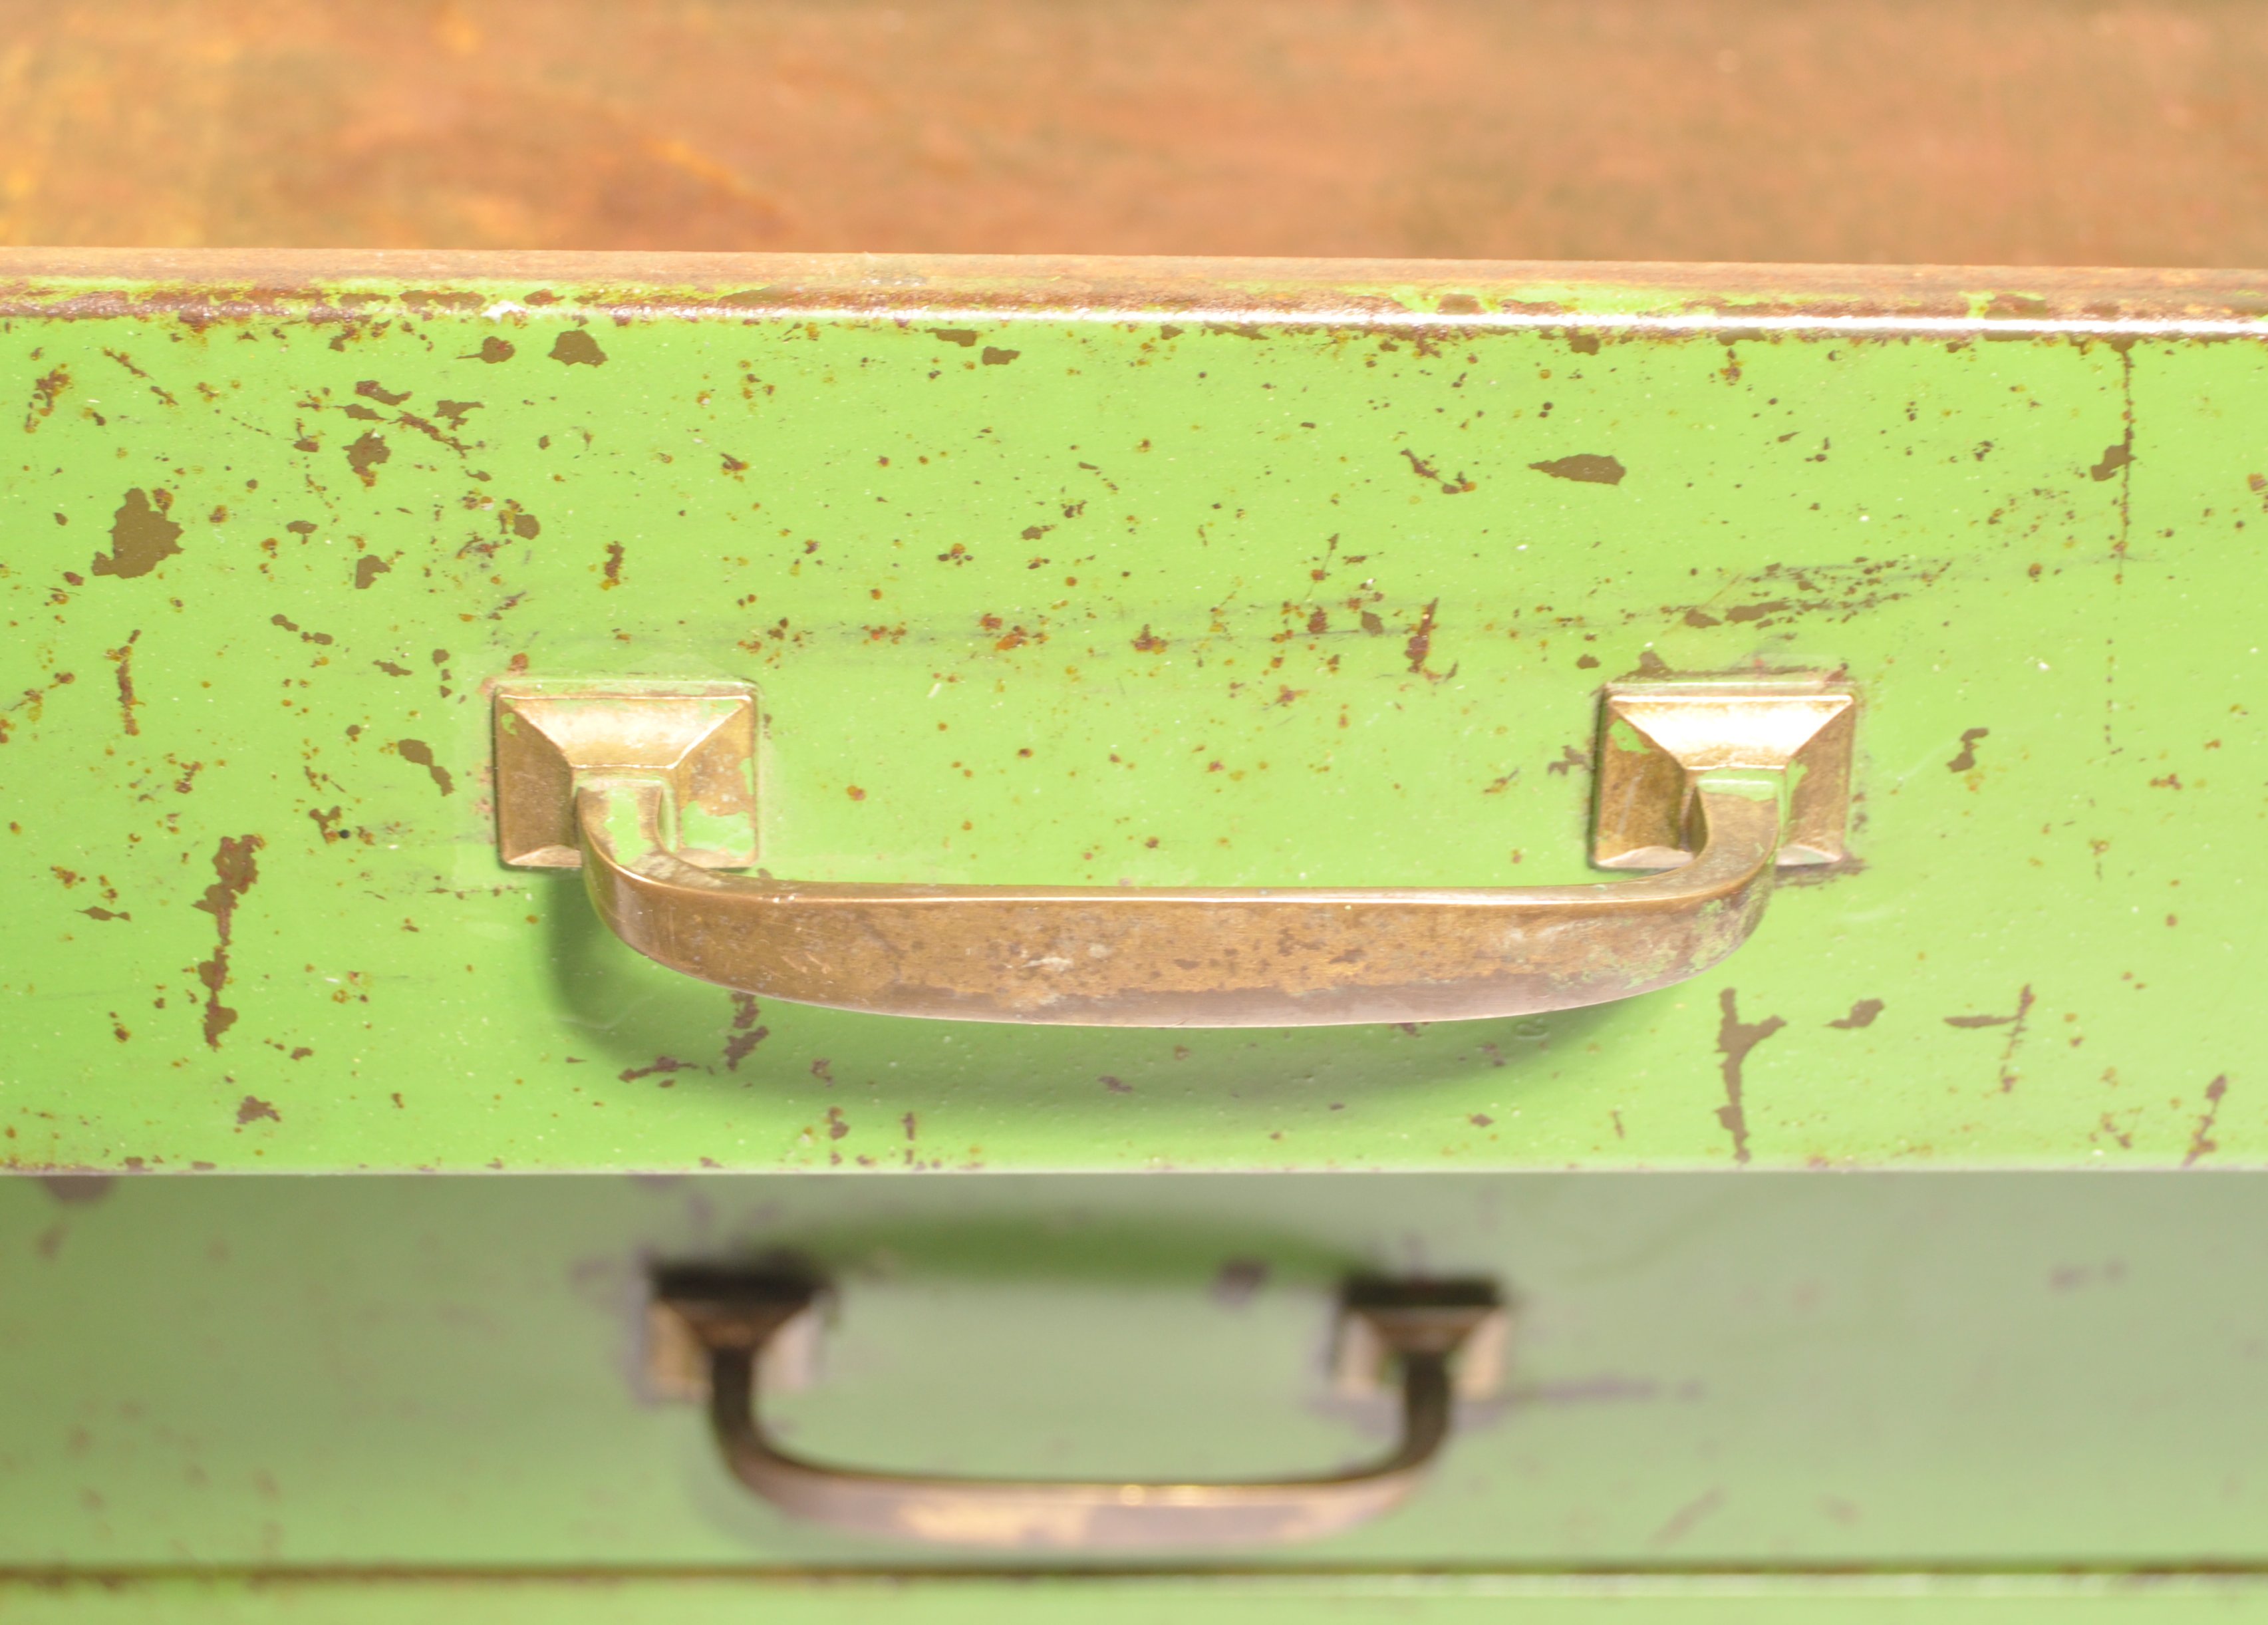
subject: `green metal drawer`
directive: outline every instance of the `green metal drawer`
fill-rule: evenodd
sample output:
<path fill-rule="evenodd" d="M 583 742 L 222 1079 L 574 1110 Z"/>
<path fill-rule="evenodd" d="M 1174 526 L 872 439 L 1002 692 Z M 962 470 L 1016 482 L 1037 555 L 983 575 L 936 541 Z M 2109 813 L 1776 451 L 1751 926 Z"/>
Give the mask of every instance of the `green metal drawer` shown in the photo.
<path fill-rule="evenodd" d="M 2268 1287 L 2251 1266 L 2268 1197 L 2254 1180 L 2041 1174 L 1823 1178 L 1532 1174 L 1091 1180 L 616 1180 L 126 1181 L 54 1195 L 30 1180 L 0 1183 L 0 1570 L 17 1576 L 772 1577 L 1096 1570 L 1097 1558 L 876 1540 L 788 1520 L 731 1481 L 694 1405 L 656 1393 L 641 1314 L 652 1267 L 799 1254 L 829 1272 L 839 1294 L 812 1381 L 767 1406 L 798 1450 L 858 1467 L 980 1474 L 1238 1477 L 1328 1468 L 1379 1448 L 1391 1412 L 1338 1395 L 1328 1375 L 1331 1296 L 1353 1274 L 1492 1276 L 1513 1304 L 1511 1344 L 1494 1397 L 1465 1402 L 1438 1469 L 1397 1511 L 1327 1540 L 1108 1560 L 1114 1572 L 1553 1577 L 1768 1576 L 2076 1574 L 2106 1594 L 2138 1570 L 2257 1570 L 2268 1556 L 2268 1415 L 2256 1401 L 2268 1348 Z"/>
<path fill-rule="evenodd" d="M 24 412 L 0 488 L 6 866 L 0 1155 L 27 1170 L 2115 1166 L 2257 1164 L 2268 1148 L 2268 1096 L 2247 1073 L 2240 989 L 2264 929 L 2247 880 L 2261 820 L 2254 540 L 2268 519 L 2259 287 L 2237 276 L 873 258 L 6 254 L 0 340 Z M 1022 885 L 1463 887 L 1587 879 L 1600 687 L 1609 680 L 1792 672 L 1830 674 L 1858 695 L 1848 862 L 1779 890 L 1749 945 L 1691 982 L 1586 1011 L 1428 1025 L 1188 1032 L 973 1025 L 846 1013 L 725 992 L 642 960 L 597 923 L 575 876 L 504 867 L 493 827 L 490 694 L 507 679 L 736 680 L 761 692 L 761 860 L 793 880 Z"/>

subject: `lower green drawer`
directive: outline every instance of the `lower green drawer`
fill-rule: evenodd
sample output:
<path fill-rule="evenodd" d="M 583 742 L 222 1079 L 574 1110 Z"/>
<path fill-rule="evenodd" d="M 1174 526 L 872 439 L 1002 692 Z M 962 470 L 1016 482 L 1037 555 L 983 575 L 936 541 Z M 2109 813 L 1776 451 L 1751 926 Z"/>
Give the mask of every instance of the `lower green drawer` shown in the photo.
<path fill-rule="evenodd" d="M 1146 1625 L 1168 1615 L 1181 1625 L 2245 1625 L 2268 1618 L 2268 1585 L 2249 1576 L 2157 1576 L 2104 1581 L 2082 1577 L 1952 1578 L 1904 1575 L 1794 1579 L 1749 1573 L 1712 1578 L 1528 1580 L 1498 1577 L 1397 1579 L 1135 1579 L 1119 1576 L 1062 1579 L 776 1580 L 707 1576 L 631 1578 L 330 1577 L 327 1578 L 0 1583 L 0 1616 L 21 1625 L 644 1625 L 659 1620 L 675 1625 L 868 1625 L 880 1615 L 899 1625 Z"/>
<path fill-rule="evenodd" d="M 790 1522 L 735 1485 L 718 1463 L 699 1407 L 657 1397 L 646 1371 L 642 1307 L 653 1263 L 795 1254 L 824 1267 L 840 1288 L 815 1381 L 768 1406 L 795 1447 L 859 1466 L 985 1474 L 1231 1477 L 1319 1470 L 1376 1452 L 1394 1421 L 1384 1407 L 1333 1397 L 1326 1365 L 1334 1290 L 1358 1273 L 1491 1275 L 1515 1305 L 1507 1378 L 1498 1399 L 1467 1404 L 1439 1472 L 1400 1511 L 1312 1545 L 1156 1560 L 1150 1567 L 1319 1573 L 2199 1568 L 2268 1562 L 2268 1280 L 2255 1268 L 2268 1183 L 2235 1175 L 1313 1176 L 866 1181 L 806 1179 L 0 1182 L 0 1567 L 23 1571 L 909 1572 L 1079 1564 L 875 1540 Z"/>

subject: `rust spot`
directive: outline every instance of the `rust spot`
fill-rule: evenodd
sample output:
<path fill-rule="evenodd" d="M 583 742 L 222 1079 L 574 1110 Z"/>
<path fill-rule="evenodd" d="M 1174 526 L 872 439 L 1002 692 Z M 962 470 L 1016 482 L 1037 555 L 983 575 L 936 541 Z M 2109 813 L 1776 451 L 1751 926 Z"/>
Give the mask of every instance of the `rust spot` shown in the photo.
<path fill-rule="evenodd" d="M 116 680 L 123 732 L 129 736 L 139 735 L 139 726 L 134 712 L 141 704 L 135 692 L 130 666 L 131 650 L 140 636 L 139 629 L 132 631 L 124 645 L 105 651 L 116 666 Z"/>
<path fill-rule="evenodd" d="M 625 548 L 622 543 L 612 542 L 606 546 L 606 562 L 602 572 L 602 591 L 621 585 Z"/>
<path fill-rule="evenodd" d="M 395 744 L 396 752 L 405 760 L 427 768 L 440 792 L 446 796 L 453 792 L 453 781 L 449 770 L 437 761 L 430 746 L 424 742 L 415 739 L 401 739 Z"/>
<path fill-rule="evenodd" d="M 618 1074 L 618 1081 L 626 1083 L 637 1081 L 649 1076 L 662 1075 L 666 1080 L 659 1086 L 666 1089 L 674 1086 L 674 1079 L 667 1076 L 689 1068 L 690 1064 L 664 1054 L 657 1057 L 654 1062 L 645 1067 L 628 1069 Z"/>
<path fill-rule="evenodd" d="M 2218 1149 L 2217 1142 L 2209 1136 L 2215 1123 L 2220 1105 L 2227 1092 L 2228 1081 L 2225 1074 L 2214 1077 L 2205 1089 L 2206 1109 L 2200 1118 L 2183 1164 L 2184 1167 L 2193 1165 L 2202 1158 Z"/>
<path fill-rule="evenodd" d="M 829 1140 L 839 1140 L 846 1136 L 850 1130 L 840 1107 L 828 1107 L 825 1114 Z"/>
<path fill-rule="evenodd" d="M 1830 1021 L 1826 1025 L 1832 1028 L 1843 1030 L 1859 1030 L 1871 1026 L 1884 1008 L 1884 1002 L 1879 999 L 1866 999 L 1854 1003 L 1846 1017 Z"/>
<path fill-rule="evenodd" d="M 834 1081 L 832 1075 L 830 1060 L 826 1057 L 820 1057 L 812 1061 L 809 1070 L 814 1077 L 831 1085 Z"/>
<path fill-rule="evenodd" d="M 1589 757 L 1574 746 L 1564 746 L 1560 759 L 1547 764 L 1546 770 L 1549 775 L 1565 776 L 1577 770 L 1588 771 L 1592 766 Z"/>
<path fill-rule="evenodd" d="M 262 1119 L 281 1122 L 280 1114 L 273 1105 L 247 1093 L 236 1109 L 235 1119 L 240 1127 Z"/>
<path fill-rule="evenodd" d="M 1553 477 L 1578 482 L 1616 485 L 1624 478 L 1627 469 L 1612 455 L 1582 453 L 1529 464 L 1530 468 Z"/>
<path fill-rule="evenodd" d="M 1719 994 L 1721 1017 L 1717 1048 L 1722 1058 L 1720 1069 L 1727 1103 L 1715 1111 L 1719 1122 L 1733 1137 L 1735 1163 L 1745 1164 L 1750 1160 L 1744 1104 L 1744 1065 L 1749 1055 L 1756 1047 L 1787 1024 L 1777 1015 L 1757 1023 L 1742 1023 L 1738 1018 L 1735 989 L 1726 987 Z"/>
<path fill-rule="evenodd" d="M 178 543 L 182 526 L 165 517 L 164 510 L 170 506 L 170 495 L 161 490 L 156 494 L 156 506 L 143 488 L 129 489 L 114 516 L 111 532 L 112 551 L 94 555 L 91 573 L 131 578 L 147 574 L 163 560 L 182 551 Z"/>
<path fill-rule="evenodd" d="M 845 787 L 848 798 L 855 802 L 863 802 L 867 793 L 863 788 L 854 785 Z"/>
<path fill-rule="evenodd" d="M 490 336 L 484 339 L 476 355 L 460 358 L 476 358 L 485 363 L 495 364 L 510 360 L 515 353 L 514 346 L 500 337 Z"/>
<path fill-rule="evenodd" d="M 380 575 L 390 572 L 392 567 L 388 562 L 373 555 L 364 555 L 357 561 L 354 575 L 354 587 L 358 590 L 367 590 Z"/>
<path fill-rule="evenodd" d="M 1423 676 L 1431 681 L 1440 681 L 1455 675 L 1456 666 L 1445 673 L 1434 673 L 1426 669 L 1435 628 L 1439 601 L 1438 597 L 1424 607 L 1418 621 L 1405 644 L 1404 654 L 1412 674 Z"/>
<path fill-rule="evenodd" d="M 2093 479 L 2097 482 L 2108 481 L 2134 460 L 2132 447 L 2132 437 L 2131 428 L 2123 441 L 2106 447 L 2102 458 L 2090 470 Z"/>
<path fill-rule="evenodd" d="M 409 399 L 411 392 L 388 392 L 377 380 L 366 379 L 357 383 L 355 393 L 359 396 L 377 401 L 385 406 L 398 407 Z"/>
<path fill-rule="evenodd" d="M 1015 360 L 1021 353 L 1017 350 L 987 346 L 982 350 L 980 359 L 983 365 L 1005 365 Z"/>
<path fill-rule="evenodd" d="M 952 343 L 966 348 L 976 346 L 979 335 L 974 330 L 959 329 L 929 329 L 932 335 Z"/>
<path fill-rule="evenodd" d="M 1138 651 L 1145 653 L 1162 652 L 1168 645 L 1168 641 L 1154 635 L 1150 625 L 1145 622 L 1140 633 L 1132 642 L 1132 647 Z"/>
<path fill-rule="evenodd" d="M 2028 1026 L 2029 1014 L 2036 1001 L 2032 988 L 2027 983 L 2021 988 L 2017 1009 L 2009 1015 L 1966 1015 L 1944 1018 L 1944 1025 L 1959 1029 L 1978 1029 L 2006 1026 L 2011 1029 L 1999 1066 L 1999 1079 L 2001 1092 L 2012 1092 L 2019 1075 L 2014 1062 Z"/>
<path fill-rule="evenodd" d="M 602 365 L 608 358 L 594 339 L 582 328 L 569 328 L 559 334 L 549 353 L 551 358 L 564 364 Z"/>
<path fill-rule="evenodd" d="M 1421 459 L 1412 451 L 1403 447 L 1400 452 L 1410 464 L 1413 473 L 1419 477 L 1437 483 L 1445 495 L 1462 494 L 1475 489 L 1474 482 L 1461 473 L 1453 480 L 1443 478 L 1437 467 Z"/>
<path fill-rule="evenodd" d="M 328 645 L 335 642 L 332 636 L 325 633 L 307 631 L 284 615 L 278 614 L 270 617 L 270 623 L 298 636 L 303 642 L 315 644 Z"/>
<path fill-rule="evenodd" d="M 1731 607 L 1727 612 L 1725 619 L 1736 624 L 1764 619 L 1769 616 L 1784 613 L 1793 607 L 1792 600 L 1777 599 Z"/>
<path fill-rule="evenodd" d="M 207 993 L 202 1028 L 206 1043 L 217 1050 L 223 1034 L 237 1019 L 238 1012 L 220 1003 L 228 979 L 233 916 L 236 907 L 259 877 L 255 853 L 266 844 L 262 836 L 250 834 L 239 837 L 223 837 L 218 843 L 212 862 L 217 879 L 194 907 L 210 915 L 216 922 L 217 945 L 212 957 L 197 964 L 195 973 Z"/>
<path fill-rule="evenodd" d="M 70 385 L 69 371 L 65 366 L 59 365 L 33 382 L 31 400 L 25 421 L 25 432 L 35 432 L 40 422 L 52 415 L 59 398 Z"/>
<path fill-rule="evenodd" d="M 1485 1114 L 1474 1114 L 1468 1119 L 1471 1125 L 1476 1128 L 1484 1129 L 1492 1126 L 1494 1120 Z"/>
<path fill-rule="evenodd" d="M 377 467 L 390 460 L 391 453 L 383 438 L 374 431 L 365 431 L 346 448 L 345 456 L 350 468 L 366 487 L 375 485 Z"/>
<path fill-rule="evenodd" d="M 1960 747 L 1958 754 L 1946 764 L 1948 770 L 1957 773 L 1964 773 L 1974 769 L 1977 766 L 1974 748 L 1977 742 L 1989 736 L 1990 728 L 1978 727 L 1963 730 L 1960 739 Z"/>
<path fill-rule="evenodd" d="M 1101 1075 L 1099 1079 L 1108 1092 L 1118 1093 L 1130 1093 L 1133 1092 L 1132 1085 L 1127 1084 L 1118 1077 L 1111 1075 Z"/>
<path fill-rule="evenodd" d="M 727 1070 L 736 1070 L 738 1066 L 769 1034 L 768 1027 L 758 1025 L 759 1005 L 755 996 L 743 992 L 735 992 L 731 996 L 734 1011 L 722 1058 Z"/>

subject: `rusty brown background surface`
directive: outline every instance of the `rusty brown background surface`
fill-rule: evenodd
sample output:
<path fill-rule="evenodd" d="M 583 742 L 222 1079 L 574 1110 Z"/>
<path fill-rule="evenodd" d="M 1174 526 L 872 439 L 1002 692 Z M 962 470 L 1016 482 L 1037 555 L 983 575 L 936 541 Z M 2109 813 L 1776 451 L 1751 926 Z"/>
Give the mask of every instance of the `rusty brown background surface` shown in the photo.
<path fill-rule="evenodd" d="M 1084 253 L 2240 266 L 2268 262 L 2268 7 L 2216 0 L 2101 5 L 2049 0 L 453 0 L 447 4 L 0 0 L 0 244 Z"/>

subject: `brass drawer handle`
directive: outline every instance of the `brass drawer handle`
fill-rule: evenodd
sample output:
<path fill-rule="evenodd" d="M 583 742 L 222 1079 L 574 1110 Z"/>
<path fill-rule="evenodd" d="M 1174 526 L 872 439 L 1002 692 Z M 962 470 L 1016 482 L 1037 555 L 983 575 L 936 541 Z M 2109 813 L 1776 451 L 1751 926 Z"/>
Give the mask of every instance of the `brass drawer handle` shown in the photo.
<path fill-rule="evenodd" d="M 1639 879 L 1518 889 L 1131 888 L 800 883 L 716 873 L 755 862 L 755 693 L 743 685 L 536 685 L 500 689 L 496 711 L 499 850 L 507 864 L 583 867 L 591 900 L 607 925 L 639 952 L 697 978 L 761 996 L 863 1011 L 941 1018 L 1125 1026 L 1285 1026 L 1514 1016 L 1587 1005 L 1649 991 L 1695 975 L 1736 949 L 1757 923 L 1777 867 L 1841 858 L 1856 698 L 1845 686 L 1796 683 L 1660 683 L 1609 689 L 1602 702 L 1593 861 L 1608 867 L 1666 869 Z"/>
<path fill-rule="evenodd" d="M 1397 1444 L 1370 1464 L 1344 1473 L 1266 1482 L 1140 1482 L 990 1480 L 882 1474 L 821 1465 L 781 1449 L 759 1416 L 759 1374 L 767 1351 L 815 1327 L 820 1288 L 799 1278 L 687 1269 L 660 1275 L 652 1307 L 653 1365 L 666 1387 L 690 1398 L 705 1385 L 711 1428 L 727 1467 L 751 1491 L 793 1517 L 856 1532 L 961 1546 L 1098 1552 L 1276 1543 L 1318 1538 L 1380 1517 L 1416 1489 L 1450 1436 L 1454 1396 L 1488 1393 L 1501 1359 L 1505 1318 L 1496 1290 L 1487 1283 L 1373 1283 L 1350 1288 L 1342 1303 L 1337 1365 L 1343 1386 L 1373 1386 L 1398 1367 L 1402 1425 Z"/>

